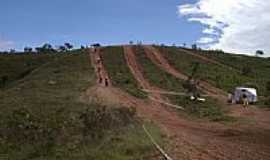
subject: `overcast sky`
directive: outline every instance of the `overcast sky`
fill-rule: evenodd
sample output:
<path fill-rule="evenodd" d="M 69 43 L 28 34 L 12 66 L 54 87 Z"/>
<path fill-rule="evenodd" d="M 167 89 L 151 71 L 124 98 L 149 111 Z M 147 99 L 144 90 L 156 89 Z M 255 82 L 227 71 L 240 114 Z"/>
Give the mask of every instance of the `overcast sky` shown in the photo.
<path fill-rule="evenodd" d="M 229 52 L 253 54 L 258 49 L 264 50 L 270 57 L 270 34 L 269 30 L 270 26 L 270 2 L 263 0 L 146 0 L 75 0 L 7 0 L 0 2 L 0 50 L 6 50 L 13 48 L 20 50 L 25 46 L 38 46 L 46 42 L 57 45 L 67 42 L 71 42 L 77 46 L 89 44 L 95 42 L 99 42 L 103 44 L 120 44 L 127 43 L 131 40 L 136 41 L 142 41 L 145 43 L 155 43 L 176 44 L 180 45 L 184 43 L 190 44 L 197 43 L 206 48 L 213 48 L 222 49 Z"/>

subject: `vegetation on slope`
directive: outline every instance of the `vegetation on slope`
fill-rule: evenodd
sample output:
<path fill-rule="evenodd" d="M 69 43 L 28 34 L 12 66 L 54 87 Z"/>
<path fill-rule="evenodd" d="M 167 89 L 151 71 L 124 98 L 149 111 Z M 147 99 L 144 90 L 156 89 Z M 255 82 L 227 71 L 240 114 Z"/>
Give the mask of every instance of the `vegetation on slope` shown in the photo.
<path fill-rule="evenodd" d="M 138 85 L 127 65 L 125 59 L 122 47 L 107 47 L 102 50 L 102 52 L 104 64 L 112 81 L 113 85 L 122 89 L 134 96 L 141 98 L 146 98 L 146 93 L 140 90 Z"/>
<path fill-rule="evenodd" d="M 19 80 L 23 78 L 39 67 L 53 60 L 56 55 L 44 54 L 21 54 L 13 55 L 15 54 L 6 55 L 0 54 L 0 81 L 0 89 L 6 88 L 8 86 L 13 82 L 17 80 Z"/>
<path fill-rule="evenodd" d="M 215 86 L 224 90 L 228 92 L 230 92 L 237 86 L 241 86 L 246 84 L 250 84 L 251 80 L 251 78 L 243 75 L 239 75 L 239 74 L 236 70 L 232 70 L 215 64 L 210 63 L 188 54 L 182 51 L 181 51 L 174 47 L 157 47 L 168 61 L 172 65 L 177 69 L 187 75 L 191 75 L 192 71 L 192 67 L 195 63 L 199 63 L 198 78 L 207 81 Z"/>
<path fill-rule="evenodd" d="M 64 54 L 56 57 L 50 64 L 43 67 L 34 73 L 25 77 L 24 81 L 11 88 L 0 92 L 0 155 L 7 154 L 8 159 L 33 159 L 37 160 L 46 159 L 50 160 L 57 159 L 118 159 L 140 159 L 153 151 L 153 147 L 145 134 L 140 127 L 141 123 L 135 115 L 135 110 L 119 107 L 111 107 L 101 106 L 97 104 L 87 104 L 80 102 L 81 93 L 85 91 L 90 85 L 95 83 L 93 70 L 90 66 L 89 62 L 89 58 L 87 54 Z M 149 124 L 149 127 L 157 140 L 160 140 L 158 129 Z M 8 71 L 4 71 L 0 68 L 1 72 L 8 74 Z M 4 63 L 14 63 L 9 60 Z M 11 67 L 16 68 L 16 65 Z"/>
<path fill-rule="evenodd" d="M 249 77 L 251 83 L 256 85 L 259 91 L 260 95 L 265 95 L 263 96 L 269 95 L 270 91 L 270 89 L 266 86 L 268 86 L 267 83 L 270 83 L 270 59 L 263 58 L 251 56 L 241 55 L 230 54 L 221 52 L 208 51 L 204 51 L 198 52 L 198 51 L 195 53 L 202 54 L 212 59 L 214 59 L 224 64 L 234 68 L 242 72 L 240 76 L 243 75 Z"/>
<path fill-rule="evenodd" d="M 206 98 L 206 102 L 202 102 L 194 101 L 190 100 L 190 97 L 186 96 L 174 96 L 172 95 L 167 97 L 175 104 L 181 106 L 185 108 L 185 112 L 192 116 L 199 118 L 203 118 L 207 119 L 211 121 L 224 121 L 228 122 L 231 121 L 235 121 L 235 118 L 231 117 L 226 115 L 227 112 L 218 101 L 210 97 L 208 97 Z"/>
<path fill-rule="evenodd" d="M 137 46 L 136 49 L 136 53 L 138 58 L 138 62 L 142 65 L 143 72 L 147 80 L 149 80 L 151 84 L 160 88 L 164 89 L 168 91 L 183 92 L 185 92 L 183 85 L 184 81 L 180 80 L 179 79 L 164 71 L 157 66 L 145 55 L 144 51 L 141 47 Z M 207 97 L 207 101 L 204 103 L 197 102 L 195 101 L 191 101 L 189 96 L 175 96 L 169 95 L 171 96 L 166 96 L 172 103 L 181 106 L 185 108 L 185 112 L 193 116 L 200 118 L 206 118 L 213 121 L 224 121 L 231 120 L 230 118 L 225 115 L 225 111 L 223 110 L 221 105 L 215 100 L 210 98 L 211 97 Z M 190 72 L 192 72 L 192 66 L 190 66 Z"/>
<path fill-rule="evenodd" d="M 137 46 L 135 47 L 134 48 L 134 52 L 135 51 L 138 63 L 142 66 L 142 71 L 146 79 L 153 85 L 166 90 L 169 91 L 173 91 L 180 92 L 184 91 L 183 85 L 183 81 L 177 78 L 163 70 L 157 66 L 148 58 L 144 52 L 144 50 L 141 46 Z"/>

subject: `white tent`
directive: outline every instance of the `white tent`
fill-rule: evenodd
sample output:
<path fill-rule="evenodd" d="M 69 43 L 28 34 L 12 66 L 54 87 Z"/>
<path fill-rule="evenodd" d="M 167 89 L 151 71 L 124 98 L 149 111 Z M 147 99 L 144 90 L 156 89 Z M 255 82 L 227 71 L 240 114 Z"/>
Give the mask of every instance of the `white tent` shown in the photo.
<path fill-rule="evenodd" d="M 253 103 L 257 102 L 257 90 L 253 88 L 239 87 L 238 86 L 235 90 L 233 95 L 232 96 L 232 102 L 235 103 L 241 103 L 243 99 L 243 97 L 247 97 L 247 99 L 249 103 Z"/>

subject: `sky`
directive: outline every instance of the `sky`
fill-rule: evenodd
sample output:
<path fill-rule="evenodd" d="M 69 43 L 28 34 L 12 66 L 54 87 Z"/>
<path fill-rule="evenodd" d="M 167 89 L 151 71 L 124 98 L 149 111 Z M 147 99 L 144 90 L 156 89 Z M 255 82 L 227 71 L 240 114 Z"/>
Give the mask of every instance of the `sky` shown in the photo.
<path fill-rule="evenodd" d="M 6 50 L 13 48 L 20 50 L 27 46 L 35 47 L 47 43 L 58 45 L 69 42 L 77 46 L 84 45 L 88 45 L 92 43 L 100 43 L 104 45 L 125 44 L 131 41 L 141 41 L 148 44 L 157 43 L 172 44 L 181 45 L 185 43 L 189 45 L 196 43 L 204 48 L 222 49 L 229 52 L 246 53 L 253 54 L 258 48 L 270 54 L 270 34 L 269 30 L 270 26 L 270 2 L 259 0 L 156 0 L 71 0 L 4 0 L 0 2 L 0 50 Z"/>

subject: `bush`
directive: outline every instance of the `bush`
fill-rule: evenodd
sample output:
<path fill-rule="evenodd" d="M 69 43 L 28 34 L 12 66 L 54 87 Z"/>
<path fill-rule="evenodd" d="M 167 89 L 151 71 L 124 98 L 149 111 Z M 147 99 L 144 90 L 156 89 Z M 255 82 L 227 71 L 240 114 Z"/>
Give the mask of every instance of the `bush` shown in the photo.
<path fill-rule="evenodd" d="M 63 108 L 45 114 L 49 115 L 39 115 L 35 114 L 30 110 L 26 108 L 20 108 L 13 111 L 5 118 L 1 118 L 0 137 L 0 152 L 7 150 L 14 150 L 16 153 L 23 152 L 27 159 L 38 157 L 42 157 L 55 156 L 58 152 L 59 149 L 71 151 L 77 150 L 85 144 L 89 144 L 100 140 L 110 133 L 118 133 L 122 131 L 131 124 L 137 124 L 137 121 L 135 117 L 136 110 L 131 108 L 109 108 L 105 106 L 95 105 L 83 111 L 80 111 L 76 114 Z"/>
<path fill-rule="evenodd" d="M 269 80 L 266 84 L 266 90 L 269 95 L 270 93 L 270 82 Z"/>

